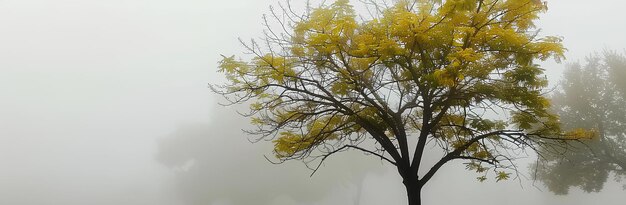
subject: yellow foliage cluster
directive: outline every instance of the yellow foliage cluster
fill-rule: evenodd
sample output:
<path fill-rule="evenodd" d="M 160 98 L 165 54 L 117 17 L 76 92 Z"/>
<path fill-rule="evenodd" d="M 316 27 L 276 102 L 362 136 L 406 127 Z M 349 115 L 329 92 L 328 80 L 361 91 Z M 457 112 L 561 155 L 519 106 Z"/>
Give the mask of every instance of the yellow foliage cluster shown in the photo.
<path fill-rule="evenodd" d="M 595 139 L 599 137 L 599 134 L 597 130 L 593 129 L 590 130 L 581 128 L 577 128 L 570 131 L 565 134 L 565 137 L 569 139 L 584 140 L 590 140 Z"/>
<path fill-rule="evenodd" d="M 346 117 L 340 116 L 327 116 L 311 121 L 301 133 L 296 133 L 293 131 L 287 131 L 281 132 L 278 138 L 273 141 L 275 145 L 275 150 L 277 157 L 290 157 L 301 151 L 306 150 L 317 144 L 327 140 L 334 140 L 338 138 L 338 133 L 334 131 L 345 124 Z M 300 114 L 292 113 L 294 114 L 285 114 L 284 120 Z"/>

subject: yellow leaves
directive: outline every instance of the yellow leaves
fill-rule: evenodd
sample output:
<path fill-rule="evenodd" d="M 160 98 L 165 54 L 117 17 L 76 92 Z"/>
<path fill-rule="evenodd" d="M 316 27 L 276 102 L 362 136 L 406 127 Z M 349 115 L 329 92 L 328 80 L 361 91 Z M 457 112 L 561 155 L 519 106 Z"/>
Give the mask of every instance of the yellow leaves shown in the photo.
<path fill-rule="evenodd" d="M 473 10 L 476 8 L 477 4 L 477 0 L 447 0 L 442 7 L 442 9 L 446 9 L 448 10 L 443 10 L 448 12 L 457 11 L 464 11 Z"/>
<path fill-rule="evenodd" d="M 263 104 L 262 104 L 259 102 L 253 102 L 255 103 L 251 103 L 249 107 L 250 107 L 251 110 L 259 110 L 263 108 Z"/>
<path fill-rule="evenodd" d="M 358 35 L 353 38 L 353 47 L 351 51 L 350 50 L 350 55 L 361 57 L 366 57 L 376 53 L 375 50 L 376 50 L 378 46 L 378 42 L 376 36 L 370 33 L 363 33 Z"/>
<path fill-rule="evenodd" d="M 451 114 L 445 114 L 441 119 L 441 121 L 447 124 L 458 125 L 463 125 L 465 122 L 465 117 L 461 115 Z"/>
<path fill-rule="evenodd" d="M 246 62 L 238 60 L 235 60 L 235 56 L 225 57 L 227 56 L 222 56 L 222 60 L 218 62 L 218 72 L 223 72 L 226 78 L 234 84 L 227 89 L 231 90 L 235 90 L 239 89 L 238 86 L 245 77 L 250 71 L 250 65 Z"/>
<path fill-rule="evenodd" d="M 286 131 L 280 132 L 278 138 L 272 142 L 274 142 L 274 149 L 278 158 L 292 157 L 302 151 L 307 150 L 325 141 L 338 139 L 339 135 L 335 130 L 345 125 L 346 117 L 342 116 L 334 115 L 332 116 L 328 116 L 322 117 L 308 121 L 306 121 L 306 127 L 298 133 L 291 131 Z M 292 111 L 283 113 L 280 118 L 284 121 L 288 119 L 292 119 L 301 116 L 305 116 L 301 113 L 296 111 Z"/>
<path fill-rule="evenodd" d="M 530 28 L 534 27 L 533 21 L 538 18 L 538 13 L 545 11 L 546 9 L 545 5 L 540 2 L 542 1 L 532 0 L 508 0 L 501 3 L 502 14 L 502 21 L 509 22 L 513 25 L 515 25 L 519 28 L 525 31 Z"/>
<path fill-rule="evenodd" d="M 279 136 L 274 142 L 274 150 L 276 153 L 276 157 L 281 158 L 293 156 L 295 154 L 300 151 L 308 149 L 314 142 L 312 138 L 306 138 L 301 135 L 285 131 L 287 132 L 281 132 Z"/>
<path fill-rule="evenodd" d="M 466 164 L 466 169 L 470 170 L 474 170 L 478 173 L 482 173 L 488 170 L 488 169 L 483 166 L 475 161 L 470 161 L 470 162 Z M 486 181 L 486 178 L 485 179 Z"/>
<path fill-rule="evenodd" d="M 514 83 L 524 87 L 531 88 L 539 88 L 547 86 L 547 79 L 544 77 L 540 77 L 541 74 L 543 74 L 543 70 L 536 65 L 520 65 L 511 70 L 507 71 L 504 75 L 505 79 L 509 80 Z"/>
<path fill-rule="evenodd" d="M 341 8 L 349 8 L 353 7 L 349 4 L 349 0 L 336 0 L 333 4 L 332 6 L 334 7 Z"/>
<path fill-rule="evenodd" d="M 491 155 L 488 151 L 482 150 L 477 152 L 476 152 L 472 154 L 474 158 L 475 157 L 481 159 L 485 159 L 491 157 Z"/>
<path fill-rule="evenodd" d="M 388 126 L 378 113 L 377 109 L 373 107 L 359 107 L 357 110 L 356 116 L 350 116 L 349 119 L 351 121 L 356 121 L 357 117 L 357 115 L 360 120 L 368 121 L 367 122 L 372 125 L 376 128 L 380 130 L 388 130 Z"/>
<path fill-rule="evenodd" d="M 493 157 L 490 151 L 485 149 L 486 148 L 481 145 L 483 144 L 475 143 L 470 144 L 472 145 L 467 146 L 463 152 L 465 156 L 470 156 L 479 159 L 488 159 L 492 157 Z M 464 148 L 468 142 L 467 141 L 463 139 L 458 139 L 460 140 L 455 140 L 451 142 L 452 147 L 455 149 Z"/>
<path fill-rule="evenodd" d="M 343 117 L 333 116 L 329 117 L 326 117 L 315 120 L 307 126 L 308 130 L 308 134 L 307 135 L 308 137 L 317 138 L 321 138 L 324 140 L 332 139 L 336 139 L 337 135 L 331 130 L 338 128 L 337 127 L 342 124 L 343 120 Z"/>
<path fill-rule="evenodd" d="M 305 57 L 307 53 L 306 54 L 306 50 L 303 46 L 297 45 L 293 45 L 295 46 L 291 47 L 291 52 L 294 56 L 299 57 Z"/>
<path fill-rule="evenodd" d="M 488 42 L 491 46 L 498 48 L 507 48 L 505 49 L 514 48 L 520 48 L 529 42 L 529 37 L 523 33 L 521 33 L 513 28 L 509 27 L 510 28 L 505 28 L 498 26 L 494 26 L 485 32 L 489 39 L 493 39 Z"/>
<path fill-rule="evenodd" d="M 299 43 L 304 43 L 306 47 L 315 49 L 318 53 L 325 54 L 331 54 L 336 52 L 344 46 L 353 35 L 358 25 L 355 19 L 354 11 L 347 0 L 340 0 L 325 8 L 320 8 L 313 10 L 309 19 L 302 21 L 296 23 L 294 31 L 294 39 Z M 304 51 L 296 48 L 296 55 L 304 53 Z"/>
<path fill-rule="evenodd" d="M 472 48 L 468 48 L 462 49 L 458 48 L 446 57 L 450 63 L 445 69 L 441 70 L 437 70 L 434 72 L 434 76 L 437 82 L 441 85 L 452 87 L 465 78 L 465 73 L 469 73 L 470 75 L 477 72 L 468 69 L 492 69 L 488 67 L 472 67 L 471 65 L 475 64 L 483 58 L 484 54 L 476 51 Z"/>
<path fill-rule="evenodd" d="M 335 37 L 330 34 L 324 33 L 315 33 L 317 34 L 312 34 L 309 38 L 307 43 L 310 47 L 315 49 L 318 53 L 325 55 L 334 53 L 335 51 L 339 49 L 338 44 L 339 46 L 340 42 L 337 42 L 337 38 L 332 38 Z"/>
<path fill-rule="evenodd" d="M 379 21 L 375 27 L 383 32 L 379 32 L 382 36 L 394 41 L 396 44 L 403 45 L 412 45 L 416 43 L 429 43 L 429 38 L 434 34 L 426 32 L 431 26 L 433 16 L 428 12 L 423 12 L 415 13 L 412 11 L 407 10 L 407 6 L 400 3 L 384 12 L 383 18 Z"/>
<path fill-rule="evenodd" d="M 599 134 L 597 130 L 593 129 L 590 130 L 581 128 L 576 128 L 566 133 L 565 136 L 566 139 L 585 140 L 590 140 L 599 137 Z"/>
<path fill-rule="evenodd" d="M 440 138 L 444 140 L 452 142 L 452 146 L 456 148 L 461 147 L 466 141 L 462 138 L 471 135 L 469 130 L 461 128 L 465 126 L 466 122 L 464 121 L 466 120 L 463 115 L 451 114 L 444 115 L 436 126 L 435 130 L 437 130 L 436 137 Z"/>
<path fill-rule="evenodd" d="M 296 119 L 303 116 L 299 110 L 295 109 L 291 110 L 284 111 L 286 110 L 277 110 L 274 116 L 275 121 L 280 122 L 285 122 Z"/>
<path fill-rule="evenodd" d="M 477 0 L 448 0 L 440 8 L 437 16 L 440 18 L 444 18 L 447 19 L 448 23 L 455 26 L 468 25 L 471 20 L 473 15 L 475 14 L 475 10 L 477 6 Z"/>
<path fill-rule="evenodd" d="M 504 171 L 501 171 L 497 172 L 496 178 L 496 182 L 503 180 L 506 180 L 510 178 L 510 173 L 502 172 Z"/>
<path fill-rule="evenodd" d="M 470 170 L 474 170 L 478 173 L 483 173 L 485 174 L 476 178 L 479 182 L 483 182 L 487 180 L 487 173 L 484 173 L 490 169 L 484 167 L 479 163 L 475 161 L 472 161 L 468 163 L 467 162 L 466 169 Z M 510 179 L 511 173 L 509 173 L 502 171 L 498 171 L 497 167 L 495 170 L 494 168 L 496 182 L 497 182 Z"/>
<path fill-rule="evenodd" d="M 373 73 L 371 68 L 377 59 L 372 57 L 368 58 L 354 58 L 344 67 L 337 69 L 338 73 L 342 77 L 331 83 L 330 90 L 333 94 L 340 95 L 346 95 L 355 88 L 355 82 L 365 82 L 373 80 Z"/>
<path fill-rule="evenodd" d="M 250 109 L 258 111 L 269 109 L 267 116 L 252 119 L 253 123 L 262 126 L 284 128 L 275 141 L 277 153 L 289 156 L 313 147 L 325 140 L 331 140 L 363 128 L 345 124 L 358 120 L 368 124 L 368 128 L 381 130 L 393 137 L 390 127 L 392 123 L 380 119 L 388 114 L 360 101 L 385 92 L 379 103 L 394 105 L 410 96 L 423 96 L 417 101 L 424 102 L 428 99 L 440 104 L 432 106 L 445 107 L 458 111 L 485 103 L 491 103 L 525 111 L 513 115 L 512 122 L 520 129 L 538 131 L 541 124 L 555 125 L 556 120 L 546 111 L 550 101 L 540 95 L 541 89 L 547 85 L 541 68 L 533 64 L 534 60 L 562 56 L 564 50 L 558 37 L 535 38 L 535 33 L 528 31 L 536 17 L 538 5 L 527 5 L 530 0 L 449 0 L 436 2 L 436 0 L 398 1 L 397 5 L 385 9 L 370 19 L 358 20 L 348 0 L 339 0 L 331 5 L 313 9 L 309 14 L 287 20 L 286 28 L 293 26 L 293 32 L 277 37 L 268 38 L 269 49 L 254 47 L 251 51 L 258 56 L 250 61 L 242 61 L 229 57 L 224 57 L 219 66 L 232 83 L 229 88 L 244 91 L 233 94 L 257 99 L 260 103 L 252 104 Z M 447 115 L 441 120 L 452 126 L 445 127 L 441 124 L 431 133 L 452 147 L 460 148 L 475 135 L 509 127 L 505 122 L 467 118 L 467 116 Z M 300 114 L 306 112 L 318 112 L 324 109 L 335 110 L 335 102 L 361 104 L 355 107 L 348 105 L 356 115 L 343 117 L 317 116 L 308 119 Z M 491 156 L 490 150 L 475 144 L 468 146 L 464 156 L 486 159 Z M 432 126 L 422 126 L 418 120 L 411 125 L 404 125 L 419 132 Z M 280 107 L 282 105 L 306 107 L 304 101 L 314 104 L 310 110 Z M 425 113 L 415 113 L 415 119 L 420 119 Z M 366 91 L 355 92 L 356 85 Z M 286 121 L 293 123 L 286 125 L 278 123 Z M 336 131 L 342 124 L 348 127 Z M 404 117 L 412 114 L 400 113 Z M 281 103 L 281 99 L 289 102 Z"/>
<path fill-rule="evenodd" d="M 378 49 L 377 48 L 379 55 L 383 58 L 387 58 L 392 57 L 403 54 L 405 52 L 404 51 L 398 43 L 392 40 L 388 39 L 385 39 L 380 41 Z"/>
<path fill-rule="evenodd" d="M 337 1 L 330 6 L 314 9 L 310 16 L 307 20 L 296 23 L 293 40 L 299 44 L 290 49 L 295 56 L 305 56 L 314 54 L 329 55 L 338 55 L 344 52 L 351 56 L 358 57 L 379 57 L 384 60 L 402 56 L 419 59 L 415 54 L 421 53 L 436 54 L 443 46 L 458 50 L 451 53 L 445 53 L 437 59 L 454 58 L 447 66 L 454 67 L 478 61 L 485 57 L 487 52 L 478 50 L 479 46 L 488 50 L 514 52 L 534 53 L 530 49 L 532 45 L 530 34 L 524 32 L 525 30 L 518 27 L 516 22 L 524 19 L 532 22 L 535 18 L 530 13 L 540 12 L 534 10 L 538 5 L 528 4 L 528 0 L 523 1 L 513 0 L 503 2 L 483 1 L 481 5 L 482 9 L 477 8 L 479 4 L 477 0 L 453 0 L 443 1 L 443 5 L 426 0 L 416 2 L 398 1 L 396 5 L 382 12 L 382 17 L 364 21 L 359 23 L 355 19 L 354 12 L 348 1 Z M 547 39 L 534 47 L 541 59 L 562 56 L 559 47 L 561 43 L 551 39 Z M 455 77 L 461 79 L 465 76 L 464 72 L 457 73 L 452 70 L 435 74 L 442 85 L 450 86 L 455 84 Z M 482 68 L 480 72 L 471 72 L 484 74 L 496 68 L 491 66 L 489 70 Z M 508 19 L 503 19 L 505 15 L 516 18 Z M 486 9 L 491 6 L 496 6 L 492 9 Z"/>
<path fill-rule="evenodd" d="M 261 125 L 265 124 L 265 121 L 260 118 L 256 117 L 251 117 L 251 124 L 256 125 Z"/>
<path fill-rule="evenodd" d="M 563 57 L 564 59 L 564 53 L 566 50 L 563 46 L 561 42 L 562 42 L 562 38 L 560 37 L 552 36 L 548 36 L 543 38 L 538 42 L 533 44 L 532 45 L 531 49 L 538 53 L 538 57 L 542 60 L 545 60 L 551 57 L 555 57 L 554 58 L 558 63 Z"/>
<path fill-rule="evenodd" d="M 455 86 L 457 83 L 464 79 L 464 77 L 459 71 L 452 68 L 446 68 L 448 69 L 444 69 L 436 70 L 433 74 L 433 75 L 437 83 L 440 85 L 451 87 Z"/>
<path fill-rule="evenodd" d="M 506 127 L 506 123 L 502 121 L 495 121 L 487 119 L 474 119 L 470 120 L 470 126 L 478 131 L 484 132 L 485 131 L 501 130 Z"/>
<path fill-rule="evenodd" d="M 450 56 L 455 57 L 458 59 L 458 60 L 466 62 L 473 62 L 478 60 L 482 58 L 484 54 L 482 53 L 477 52 L 472 48 L 464 48 L 466 49 L 462 49 Z"/>
<path fill-rule="evenodd" d="M 232 83 L 228 89 L 231 90 L 238 90 L 253 87 L 255 88 L 264 86 L 272 82 L 283 83 L 288 79 L 295 77 L 297 75 L 294 69 L 295 64 L 293 59 L 288 58 L 271 54 L 266 54 L 265 56 L 253 58 L 251 62 L 236 60 L 234 56 L 227 57 L 223 55 L 223 59 L 219 63 L 219 72 L 225 73 L 227 79 Z M 247 92 L 253 93 L 259 97 L 263 97 L 261 95 L 262 89 L 252 89 Z"/>
<path fill-rule="evenodd" d="M 551 106 L 551 102 L 548 98 L 542 97 L 539 97 L 537 98 L 537 102 L 540 106 L 537 107 L 547 108 Z"/>
<path fill-rule="evenodd" d="M 517 127 L 521 129 L 528 130 L 532 128 L 537 123 L 539 123 L 539 120 L 534 116 L 528 113 L 518 112 L 512 114 L 511 120 Z"/>
<path fill-rule="evenodd" d="M 465 145 L 468 142 L 462 139 L 460 140 L 455 140 L 454 142 L 453 140 L 451 144 L 454 149 L 458 149 Z"/>
<path fill-rule="evenodd" d="M 477 177 L 477 179 L 479 182 L 483 182 L 487 180 L 487 177 L 485 176 L 481 176 Z"/>
<path fill-rule="evenodd" d="M 548 112 L 546 107 L 541 107 L 537 108 L 533 108 L 521 111 L 512 112 L 511 122 L 518 128 L 525 131 L 527 133 L 531 133 L 534 135 L 547 136 L 556 137 L 562 134 L 558 116 Z"/>
<path fill-rule="evenodd" d="M 405 52 L 398 41 L 390 37 L 388 32 L 390 32 L 388 26 L 376 20 L 373 20 L 364 24 L 359 28 L 357 33 L 351 38 L 349 54 L 353 56 L 366 58 L 373 57 L 379 57 L 386 59 L 395 56 L 401 55 Z"/>
<path fill-rule="evenodd" d="M 371 57 L 369 58 L 356 58 L 352 59 L 349 63 L 349 66 L 351 70 L 359 73 L 363 73 L 370 70 L 375 63 L 377 62 L 377 58 Z"/>
<path fill-rule="evenodd" d="M 417 14 L 401 9 L 399 9 L 392 12 L 387 13 L 388 16 L 384 16 L 392 22 L 389 28 L 389 33 L 393 36 L 404 38 L 405 43 L 407 39 L 413 37 L 414 29 L 419 28 L 418 23 L 419 23 L 419 19 Z"/>
<path fill-rule="evenodd" d="M 331 85 L 330 91 L 338 95 L 347 95 L 349 91 L 353 89 L 351 85 L 345 82 L 337 82 Z"/>
<path fill-rule="evenodd" d="M 510 177 L 511 173 L 507 173 L 502 171 L 498 171 L 496 174 L 495 179 L 496 177 L 496 182 L 503 181 L 501 180 L 506 180 L 510 179 Z M 483 175 L 483 176 L 476 177 L 477 181 L 482 182 L 486 181 L 488 179 L 487 176 Z"/>
<path fill-rule="evenodd" d="M 249 71 L 249 67 L 247 63 L 243 61 L 235 60 L 235 56 L 225 57 L 227 56 L 222 56 L 222 60 L 218 62 L 218 64 L 219 72 L 223 72 L 227 74 L 228 75 L 235 75 L 240 74 L 238 75 L 244 74 Z"/>
<path fill-rule="evenodd" d="M 268 55 L 254 59 L 255 64 L 257 67 L 256 72 L 259 77 L 267 84 L 270 79 L 280 83 L 284 83 L 285 77 L 295 77 L 296 74 L 293 68 L 293 64 L 290 59 L 284 58 L 286 57 L 281 57 L 275 56 L 268 54 Z"/>

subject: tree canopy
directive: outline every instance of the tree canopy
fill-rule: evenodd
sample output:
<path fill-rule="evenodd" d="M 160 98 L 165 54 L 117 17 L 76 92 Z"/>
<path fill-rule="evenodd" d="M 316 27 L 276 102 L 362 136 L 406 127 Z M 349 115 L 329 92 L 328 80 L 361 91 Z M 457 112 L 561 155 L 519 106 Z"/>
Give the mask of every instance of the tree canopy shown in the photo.
<path fill-rule="evenodd" d="M 578 187 L 587 192 L 599 192 L 612 173 L 618 180 L 626 176 L 626 84 L 624 80 L 626 76 L 626 56 L 612 51 L 605 51 L 602 55 L 594 54 L 586 58 L 583 64 L 577 63 L 569 64 L 565 70 L 564 77 L 559 90 L 553 97 L 556 111 L 560 116 L 564 128 L 593 130 L 598 133 L 596 137 L 578 142 L 572 142 L 567 149 L 561 150 L 564 155 L 548 155 L 539 163 L 536 178 L 542 181 L 553 192 L 559 194 L 567 194 L 571 187 Z"/>
<path fill-rule="evenodd" d="M 347 0 L 339 0 L 310 9 L 299 15 L 288 3 L 265 18 L 267 27 L 262 40 L 243 44 L 254 57 L 246 60 L 232 56 L 223 58 L 219 63 L 219 69 L 230 82 L 222 85 L 212 85 L 212 89 L 233 103 L 252 101 L 248 115 L 257 129 L 248 131 L 274 143 L 274 153 L 279 160 L 299 159 L 310 162 L 316 159 L 320 163 L 330 155 L 349 149 L 358 150 L 380 158 L 396 166 L 406 186 L 410 204 L 419 204 L 421 189 L 442 166 L 452 160 L 465 160 L 469 169 L 479 172 L 479 181 L 486 180 L 489 172 L 499 181 L 510 177 L 509 169 L 515 170 L 514 159 L 526 148 L 536 149 L 541 146 L 558 144 L 561 140 L 578 136 L 563 134 L 558 122 L 558 117 L 549 111 L 550 101 L 543 93 L 548 81 L 537 61 L 551 59 L 561 60 L 564 51 L 560 37 L 539 35 L 534 23 L 540 13 L 547 10 L 545 2 L 534 0 L 400 0 L 391 5 L 369 1 L 370 18 L 358 15 Z M 421 165 L 427 144 L 439 147 L 446 153 L 432 166 Z M 268 23 L 273 18 L 278 26 Z"/>

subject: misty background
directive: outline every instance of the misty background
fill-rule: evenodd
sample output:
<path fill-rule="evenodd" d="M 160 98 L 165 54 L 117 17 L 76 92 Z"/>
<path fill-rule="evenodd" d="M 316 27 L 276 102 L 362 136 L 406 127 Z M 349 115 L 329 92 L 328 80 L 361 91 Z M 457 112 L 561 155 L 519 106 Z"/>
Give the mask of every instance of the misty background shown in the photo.
<path fill-rule="evenodd" d="M 221 77 L 216 71 L 220 55 L 241 55 L 244 50 L 236 38 L 248 39 L 260 36 L 262 31 L 261 15 L 269 11 L 268 6 L 277 4 L 275 0 L 222 1 L 214 0 L 108 0 L 0 0 L 0 204 L 30 205 L 41 204 L 152 204 L 156 205 L 183 204 L 356 204 L 405 204 L 405 192 L 397 173 L 378 159 L 355 152 L 347 152 L 328 160 L 315 175 L 300 162 L 290 162 L 280 165 L 272 165 L 264 157 L 272 158 L 270 142 L 251 144 L 241 129 L 247 127 L 248 121 L 236 115 L 237 108 L 224 108 L 216 104 L 221 100 L 207 89 L 207 83 L 220 83 Z M 423 192 L 424 204 L 501 204 L 623 204 L 625 193 L 621 184 L 613 182 L 607 184 L 602 192 L 588 194 L 575 189 L 568 196 L 555 196 L 540 184 L 525 179 L 478 183 L 474 172 L 464 170 L 462 163 L 444 167 Z M 587 54 L 605 49 L 624 50 L 626 46 L 625 2 L 620 1 L 551 0 L 547 14 L 542 15 L 538 25 L 544 35 L 563 35 L 567 61 L 582 61 Z M 549 61 L 542 64 L 553 87 L 557 84 L 565 65 Z M 535 159 L 530 158 L 519 163 L 523 167 Z"/>

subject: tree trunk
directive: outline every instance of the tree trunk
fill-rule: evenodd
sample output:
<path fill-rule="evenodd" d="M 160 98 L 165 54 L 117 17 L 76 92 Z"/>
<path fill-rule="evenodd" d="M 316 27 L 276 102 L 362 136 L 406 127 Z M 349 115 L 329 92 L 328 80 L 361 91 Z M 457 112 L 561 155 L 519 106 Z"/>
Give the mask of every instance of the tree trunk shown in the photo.
<path fill-rule="evenodd" d="M 405 185 L 407 192 L 408 201 L 408 205 L 420 205 L 421 203 L 421 188 L 418 183 L 417 180 L 411 180 L 409 181 L 405 180 Z"/>

